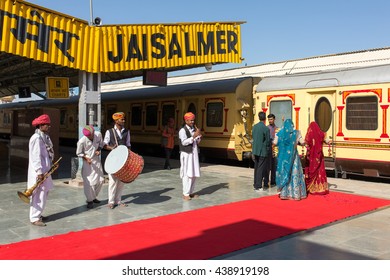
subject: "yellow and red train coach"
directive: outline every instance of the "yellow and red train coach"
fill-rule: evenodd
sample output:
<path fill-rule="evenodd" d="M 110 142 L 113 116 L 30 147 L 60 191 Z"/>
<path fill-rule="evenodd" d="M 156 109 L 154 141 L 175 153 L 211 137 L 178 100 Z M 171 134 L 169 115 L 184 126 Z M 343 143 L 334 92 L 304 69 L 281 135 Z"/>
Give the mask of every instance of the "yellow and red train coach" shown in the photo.
<path fill-rule="evenodd" d="M 297 128 L 305 135 L 310 122 L 314 120 L 333 142 L 333 145 L 324 145 L 323 150 L 326 160 L 327 167 L 335 170 L 336 174 L 359 173 L 367 176 L 390 177 L 390 155 L 389 118 L 388 113 L 390 101 L 390 65 L 382 65 L 362 68 L 340 69 L 336 71 L 324 72 L 315 72 L 264 78 L 258 85 L 254 96 L 255 104 L 255 113 L 262 111 L 276 115 L 276 124 L 281 127 L 283 119 L 291 118 Z M 302 154 L 306 153 L 302 149 Z"/>

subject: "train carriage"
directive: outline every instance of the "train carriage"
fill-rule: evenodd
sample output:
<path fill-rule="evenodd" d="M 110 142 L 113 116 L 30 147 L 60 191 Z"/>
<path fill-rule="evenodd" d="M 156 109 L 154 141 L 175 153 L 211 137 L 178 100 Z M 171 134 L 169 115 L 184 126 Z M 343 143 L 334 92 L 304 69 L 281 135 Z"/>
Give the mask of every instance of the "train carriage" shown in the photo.
<path fill-rule="evenodd" d="M 238 78 L 180 84 L 163 87 L 149 87 L 129 88 L 129 83 L 108 84 L 102 85 L 101 101 L 102 123 L 94 125 L 105 131 L 114 125 L 111 117 L 114 112 L 121 111 L 125 112 L 127 118 L 126 127 L 130 129 L 133 148 L 140 153 L 157 155 L 162 152 L 160 139 L 163 127 L 169 117 L 176 118 L 176 131 L 178 131 L 183 122 L 183 115 L 188 111 L 195 113 L 197 126 L 201 129 L 203 136 L 201 147 L 201 157 L 241 160 L 250 154 L 251 146 L 249 139 L 253 117 L 251 109 L 253 105 L 253 92 L 260 79 L 249 77 Z M 11 111 L 20 110 L 28 111 L 37 108 L 58 108 L 60 117 L 59 134 L 61 145 L 71 145 L 75 146 L 78 138 L 78 96 L 73 96 L 69 99 L 61 100 L 50 99 L 38 101 L 4 104 L 0 105 L 1 114 L 6 121 L 11 122 L 8 118 Z M 11 125 L 7 125 L 5 134 L 9 135 Z"/>
<path fill-rule="evenodd" d="M 245 131 L 245 125 L 250 127 L 253 119 L 252 110 L 247 110 L 253 106 L 252 93 L 260 78 L 245 77 L 241 78 L 181 84 L 161 88 L 153 87 L 131 90 L 115 90 L 115 85 L 107 85 L 102 87 L 102 125 L 103 131 L 113 125 L 110 117 L 114 111 L 124 111 L 127 116 L 127 125 L 131 131 L 131 140 L 134 145 L 146 149 L 145 153 L 153 153 L 161 150 L 160 143 L 160 135 L 166 121 L 170 116 L 176 120 L 176 132 L 183 123 L 183 116 L 188 110 L 196 114 L 196 124 L 204 135 L 201 146 L 201 156 L 205 157 L 208 155 L 217 158 L 240 160 L 251 152 L 251 145 L 244 136 L 249 135 L 249 131 Z M 248 124 L 243 124 L 242 111 L 246 111 L 247 115 Z M 140 145 L 145 143 L 149 145 Z"/>
<path fill-rule="evenodd" d="M 363 68 L 341 69 L 336 71 L 307 73 L 264 78 L 258 85 L 254 97 L 255 101 L 255 113 L 261 111 L 272 113 L 276 116 L 276 124 L 281 127 L 283 119 L 291 118 L 297 128 L 305 135 L 310 122 L 314 120 L 333 142 L 332 146 L 324 144 L 323 149 L 326 160 L 326 167 L 334 170 L 336 175 L 341 174 L 354 173 L 378 177 L 390 177 L 390 151 L 388 110 L 390 102 L 390 65 L 384 65 Z M 305 152 L 303 148 L 300 155 L 304 156 Z"/>

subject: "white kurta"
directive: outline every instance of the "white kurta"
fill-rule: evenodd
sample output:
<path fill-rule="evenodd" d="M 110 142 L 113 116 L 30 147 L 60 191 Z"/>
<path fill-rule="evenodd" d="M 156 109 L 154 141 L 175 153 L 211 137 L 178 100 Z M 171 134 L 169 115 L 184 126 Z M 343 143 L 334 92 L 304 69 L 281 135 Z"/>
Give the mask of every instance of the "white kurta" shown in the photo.
<path fill-rule="evenodd" d="M 187 196 L 193 193 L 195 186 L 195 181 L 196 177 L 200 177 L 200 169 L 198 149 L 198 143 L 202 140 L 199 136 L 194 139 L 193 137 L 187 138 L 186 132 L 184 128 L 179 129 L 179 138 L 183 146 L 192 145 L 192 153 L 188 153 L 181 151 L 180 154 L 180 164 L 181 162 L 180 171 L 180 177 L 182 178 L 183 188 L 183 195 Z M 194 130 L 188 126 L 187 127 L 192 135 L 194 134 Z"/>
<path fill-rule="evenodd" d="M 88 137 L 84 136 L 78 141 L 77 146 L 76 153 L 78 157 L 86 157 L 92 160 L 91 165 L 83 159 L 82 168 L 82 175 L 84 187 L 84 192 L 86 196 L 88 202 L 94 201 L 98 195 L 100 191 L 104 181 L 104 177 L 103 168 L 101 162 L 100 155 L 96 155 L 95 152 L 102 149 L 103 145 L 102 133 L 95 131 L 93 141 L 89 140 Z"/>
<path fill-rule="evenodd" d="M 124 187 L 124 183 L 118 178 L 114 175 L 112 174 L 108 174 L 109 178 L 108 193 L 108 204 L 111 204 L 118 205 L 122 203 L 121 200 Z M 108 129 L 105 134 L 104 141 L 104 145 L 109 145 L 110 141 L 110 133 Z M 130 131 L 128 131 L 126 141 L 125 139 L 125 144 L 128 148 L 129 147 L 131 146 L 130 139 Z M 117 127 L 115 124 L 114 128 L 117 132 L 117 137 L 121 138 L 122 136 L 121 132 Z"/>
<path fill-rule="evenodd" d="M 29 143 L 29 153 L 28 176 L 27 187 L 28 189 L 35 185 L 37 181 L 37 175 L 44 174 L 50 170 L 52 163 L 48 152 L 45 143 L 41 137 L 50 137 L 47 135 L 40 136 L 38 133 L 34 133 L 31 137 Z M 53 184 L 52 177 L 50 176 L 38 187 L 37 187 L 32 195 L 30 203 L 30 221 L 34 222 L 39 220 L 41 216 L 46 204 L 48 191 L 53 188 Z"/>

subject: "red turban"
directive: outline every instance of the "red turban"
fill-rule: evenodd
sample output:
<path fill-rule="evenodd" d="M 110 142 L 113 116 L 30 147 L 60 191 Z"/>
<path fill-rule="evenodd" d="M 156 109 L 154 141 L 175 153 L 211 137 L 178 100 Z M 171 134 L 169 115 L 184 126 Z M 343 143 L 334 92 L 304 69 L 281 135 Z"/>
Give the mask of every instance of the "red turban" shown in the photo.
<path fill-rule="evenodd" d="M 93 135 L 94 131 L 94 129 L 92 125 L 87 125 L 89 126 L 85 126 L 83 129 L 83 131 L 82 131 L 85 136 L 88 137 L 92 135 Z"/>
<path fill-rule="evenodd" d="M 46 114 L 44 114 L 36 118 L 32 121 L 32 126 L 36 127 L 36 126 L 44 124 L 50 124 L 51 122 L 50 117 Z"/>
<path fill-rule="evenodd" d="M 184 116 L 184 120 L 186 121 L 187 120 L 194 120 L 195 119 L 195 115 L 191 112 L 187 112 Z"/>
<path fill-rule="evenodd" d="M 112 117 L 114 121 L 115 120 L 121 119 L 125 117 L 125 113 L 121 112 L 118 112 L 114 113 Z"/>

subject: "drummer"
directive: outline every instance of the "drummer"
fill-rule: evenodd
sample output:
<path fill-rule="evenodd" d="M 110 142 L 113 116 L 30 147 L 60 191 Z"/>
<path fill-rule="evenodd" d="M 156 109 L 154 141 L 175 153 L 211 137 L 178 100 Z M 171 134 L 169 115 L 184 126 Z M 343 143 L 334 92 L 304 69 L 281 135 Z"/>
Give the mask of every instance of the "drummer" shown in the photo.
<path fill-rule="evenodd" d="M 104 148 L 111 151 L 120 145 L 124 145 L 131 149 L 130 138 L 130 131 L 124 127 L 125 123 L 125 113 L 121 112 L 117 112 L 112 115 L 112 117 L 115 123 L 113 128 L 106 131 L 104 139 Z M 116 206 L 127 207 L 127 205 L 121 201 L 124 184 L 120 179 L 113 174 L 108 174 L 109 178 L 108 195 L 108 207 L 113 210 Z"/>

